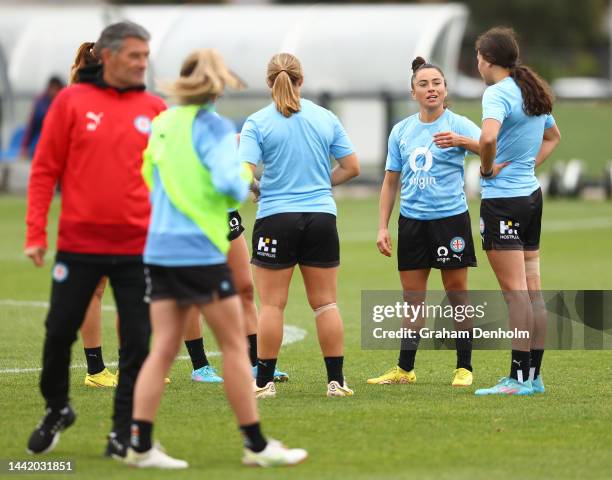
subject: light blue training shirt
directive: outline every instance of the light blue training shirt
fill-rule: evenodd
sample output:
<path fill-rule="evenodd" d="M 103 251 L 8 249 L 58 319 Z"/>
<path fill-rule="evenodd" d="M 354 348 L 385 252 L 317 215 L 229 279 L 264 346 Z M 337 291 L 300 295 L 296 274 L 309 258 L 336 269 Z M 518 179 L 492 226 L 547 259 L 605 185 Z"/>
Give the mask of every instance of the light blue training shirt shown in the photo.
<path fill-rule="evenodd" d="M 336 215 L 336 206 L 332 196 L 330 155 L 338 160 L 354 152 L 354 148 L 338 118 L 330 111 L 306 99 L 300 99 L 301 110 L 287 118 L 282 115 L 273 103 L 248 117 L 243 126 L 240 138 L 239 153 L 240 160 L 256 165 L 263 161 L 263 173 L 260 184 L 260 198 L 257 219 L 280 213 L 299 212 L 318 212 Z"/>
<path fill-rule="evenodd" d="M 464 184 L 464 160 L 469 151 L 461 147 L 439 148 L 435 145 L 433 134 L 449 131 L 478 140 L 480 136 L 480 129 L 470 120 L 451 111 L 447 108 L 440 117 L 433 122 L 427 123 L 421 121 L 418 113 L 406 118 L 394 126 L 389 137 L 386 170 L 401 173 L 400 213 L 404 217 L 421 220 L 430 220 L 444 218 L 463 213 L 468 209 L 463 188 Z"/>
<path fill-rule="evenodd" d="M 551 114 L 536 116 L 528 116 L 523 109 L 523 98 L 520 88 L 512 77 L 507 77 L 486 89 L 482 98 L 483 119 L 494 119 L 502 123 L 497 139 L 497 147 L 495 163 L 511 162 L 497 176 L 491 179 L 481 179 L 482 199 L 528 196 L 538 189 L 540 185 L 535 175 L 535 160 L 543 141 L 544 130 L 554 126 L 555 120 Z"/>
<path fill-rule="evenodd" d="M 226 257 L 208 238 L 195 222 L 181 212 L 173 205 L 165 191 L 157 168 L 154 168 L 154 185 L 151 193 L 152 213 L 144 255 L 144 262 L 148 264 L 167 266 L 204 266 L 226 263 Z M 195 118 L 192 127 L 192 138 L 193 146 L 203 165 L 210 171 L 213 184 L 218 191 L 241 202 L 248 196 L 249 184 L 240 176 L 241 164 L 237 152 L 236 130 L 231 122 L 213 111 L 210 107 L 200 109 Z"/>

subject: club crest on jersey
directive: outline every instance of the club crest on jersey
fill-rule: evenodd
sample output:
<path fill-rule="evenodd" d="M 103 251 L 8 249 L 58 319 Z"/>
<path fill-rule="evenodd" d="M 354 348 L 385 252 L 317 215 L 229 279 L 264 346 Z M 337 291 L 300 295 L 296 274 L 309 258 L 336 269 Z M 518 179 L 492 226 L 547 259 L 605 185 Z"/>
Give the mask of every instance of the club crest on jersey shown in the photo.
<path fill-rule="evenodd" d="M 141 116 L 136 117 L 134 121 L 134 125 L 137 130 L 141 133 L 144 134 L 149 135 L 151 131 L 151 121 L 148 116 L 143 115 L 139 115 Z"/>
<path fill-rule="evenodd" d="M 462 253 L 465 248 L 465 242 L 463 238 L 459 236 L 458 236 L 456 237 L 455 237 L 451 240 L 450 245 L 451 250 L 455 253 Z"/>
<path fill-rule="evenodd" d="M 52 273 L 52 278 L 57 282 L 61 282 L 65 281 L 68 277 L 69 273 L 69 269 L 68 268 L 64 263 L 58 262 L 54 265 Z"/>

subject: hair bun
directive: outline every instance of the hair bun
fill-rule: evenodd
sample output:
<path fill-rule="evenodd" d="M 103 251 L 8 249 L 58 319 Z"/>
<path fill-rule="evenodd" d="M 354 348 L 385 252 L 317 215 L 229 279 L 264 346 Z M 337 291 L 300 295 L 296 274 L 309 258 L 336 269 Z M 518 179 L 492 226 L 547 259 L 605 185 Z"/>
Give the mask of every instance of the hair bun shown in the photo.
<path fill-rule="evenodd" d="M 426 62 L 424 58 L 420 56 L 417 56 L 412 62 L 412 69 L 413 73 L 417 71 L 422 65 L 426 64 Z"/>

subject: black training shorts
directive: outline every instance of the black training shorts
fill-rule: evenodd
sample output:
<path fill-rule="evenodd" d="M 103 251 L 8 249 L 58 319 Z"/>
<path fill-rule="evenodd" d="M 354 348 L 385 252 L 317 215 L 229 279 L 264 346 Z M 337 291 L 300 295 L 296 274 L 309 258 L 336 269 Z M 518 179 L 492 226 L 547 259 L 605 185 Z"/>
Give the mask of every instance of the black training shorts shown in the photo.
<path fill-rule="evenodd" d="M 336 224 L 336 216 L 332 214 L 318 213 L 283 213 L 272 215 L 256 220 L 253 231 L 252 244 L 252 264 L 265 268 L 276 269 L 288 268 L 297 264 L 308 266 L 324 268 L 338 267 L 339 263 L 339 242 Z"/>
<path fill-rule="evenodd" d="M 226 264 L 202 266 L 169 267 L 149 264 L 145 266 L 145 276 L 147 287 L 146 295 L 150 301 L 169 299 L 174 299 L 181 306 L 206 304 L 218 299 L 226 298 L 236 294 L 230 270 Z"/>
<path fill-rule="evenodd" d="M 537 188 L 530 196 L 503 198 L 482 199 L 480 213 L 480 231 L 484 250 L 522 250 L 533 251 L 539 249 L 543 204 L 541 188 Z"/>
<path fill-rule="evenodd" d="M 398 223 L 398 267 L 400 271 L 432 268 L 445 269 L 452 269 L 477 266 L 471 229 L 469 211 L 460 214 L 435 220 L 420 220 L 408 218 L 400 215 Z"/>

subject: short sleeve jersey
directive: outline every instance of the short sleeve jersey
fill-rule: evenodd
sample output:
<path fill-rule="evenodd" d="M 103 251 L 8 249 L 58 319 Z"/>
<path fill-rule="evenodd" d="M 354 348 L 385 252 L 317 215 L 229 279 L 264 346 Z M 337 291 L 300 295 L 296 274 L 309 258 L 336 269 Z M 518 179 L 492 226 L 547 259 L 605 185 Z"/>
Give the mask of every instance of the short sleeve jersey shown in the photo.
<path fill-rule="evenodd" d="M 338 159 L 353 153 L 354 148 L 338 118 L 331 112 L 305 99 L 301 99 L 301 110 L 285 118 L 273 103 L 248 117 L 242 129 L 239 148 L 240 160 L 256 165 L 263 163 L 263 173 L 260 184 L 260 196 L 257 219 L 279 213 L 300 212 L 316 212 L 336 214 L 336 206 L 332 196 L 331 181 L 331 165 L 330 156 Z"/>
<path fill-rule="evenodd" d="M 449 131 L 478 140 L 480 136 L 480 129 L 471 121 L 446 109 L 442 115 L 432 123 L 425 123 L 420 120 L 418 112 L 394 126 L 389 137 L 386 170 L 401 172 L 401 193 L 400 212 L 402 216 L 420 220 L 430 220 L 444 218 L 465 212 L 467 207 L 464 191 L 464 160 L 468 151 L 462 147 L 439 148 L 435 145 L 433 134 Z"/>
<path fill-rule="evenodd" d="M 544 130 L 554 126 L 555 121 L 552 115 L 528 116 L 523 109 L 523 98 L 520 88 L 512 77 L 507 77 L 486 89 L 482 98 L 483 119 L 493 119 L 498 121 L 502 124 L 497 139 L 497 147 L 495 163 L 510 162 L 494 179 L 481 179 L 482 199 L 527 196 L 534 192 L 540 186 L 535 174 L 535 160 L 542 143 Z"/>

